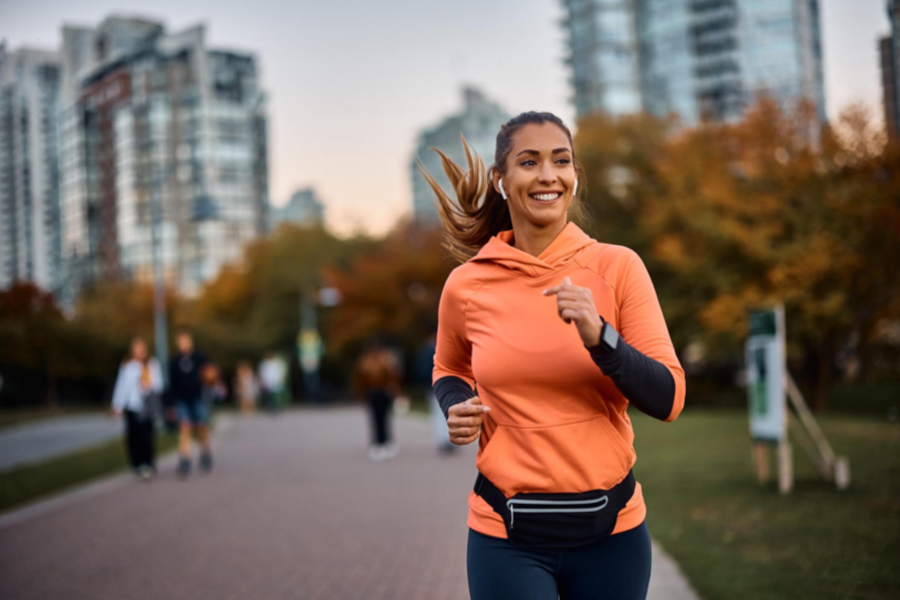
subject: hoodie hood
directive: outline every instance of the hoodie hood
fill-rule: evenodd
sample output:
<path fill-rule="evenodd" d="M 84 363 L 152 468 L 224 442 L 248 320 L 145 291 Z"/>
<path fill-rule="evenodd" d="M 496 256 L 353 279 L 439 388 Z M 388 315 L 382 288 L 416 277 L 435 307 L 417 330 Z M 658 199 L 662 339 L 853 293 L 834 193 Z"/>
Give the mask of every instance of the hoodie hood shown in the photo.
<path fill-rule="evenodd" d="M 503 267 L 528 277 L 537 278 L 559 270 L 569 264 L 582 249 L 596 242 L 570 221 L 548 247 L 537 258 L 514 247 L 514 234 L 512 230 L 504 231 L 491 238 L 470 262 L 493 262 Z"/>

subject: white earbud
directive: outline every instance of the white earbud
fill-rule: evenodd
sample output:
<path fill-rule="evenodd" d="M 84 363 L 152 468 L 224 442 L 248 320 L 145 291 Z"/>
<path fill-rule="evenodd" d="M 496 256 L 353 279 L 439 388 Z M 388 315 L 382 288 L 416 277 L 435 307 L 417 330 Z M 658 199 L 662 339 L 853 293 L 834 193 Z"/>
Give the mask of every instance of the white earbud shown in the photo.
<path fill-rule="evenodd" d="M 574 182 L 573 191 L 573 197 L 577 195 L 578 183 L 577 177 Z"/>
<path fill-rule="evenodd" d="M 502 183 L 502 179 L 498 179 L 498 185 L 501 195 L 504 200 L 507 200 L 508 198 Z"/>

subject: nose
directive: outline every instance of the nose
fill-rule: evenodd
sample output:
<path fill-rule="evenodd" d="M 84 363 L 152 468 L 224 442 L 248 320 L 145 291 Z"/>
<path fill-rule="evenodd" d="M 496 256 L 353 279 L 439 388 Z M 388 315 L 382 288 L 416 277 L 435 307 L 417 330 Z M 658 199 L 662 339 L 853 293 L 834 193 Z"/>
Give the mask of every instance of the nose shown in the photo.
<path fill-rule="evenodd" d="M 546 184 L 550 184 L 555 183 L 557 179 L 556 174 L 551 164 L 546 162 L 542 164 L 540 171 L 538 179 L 540 183 Z"/>

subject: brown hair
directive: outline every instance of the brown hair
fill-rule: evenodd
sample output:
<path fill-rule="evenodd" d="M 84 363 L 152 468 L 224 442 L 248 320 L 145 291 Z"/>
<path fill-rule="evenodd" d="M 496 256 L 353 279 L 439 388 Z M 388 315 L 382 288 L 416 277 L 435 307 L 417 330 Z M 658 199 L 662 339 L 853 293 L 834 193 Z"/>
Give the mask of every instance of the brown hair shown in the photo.
<path fill-rule="evenodd" d="M 560 128 L 566 135 L 572 148 L 574 158 L 574 147 L 571 132 L 561 119 L 549 112 L 525 112 L 511 119 L 501 127 L 496 138 L 496 145 L 493 165 L 486 169 L 480 156 L 461 138 L 469 169 L 465 171 L 438 148 L 429 148 L 440 154 L 443 169 L 456 193 L 456 202 L 438 184 L 422 163 L 418 161 L 418 168 L 437 196 L 436 206 L 445 230 L 445 245 L 454 257 L 463 262 L 475 255 L 492 237 L 502 231 L 513 229 L 508 204 L 493 187 L 490 175 L 495 168 L 501 175 L 505 173 L 507 159 L 512 148 L 512 136 L 525 125 L 551 123 Z M 573 202 L 569 212 L 573 220 L 582 221 L 585 217 L 581 203 Z M 574 161 L 576 173 L 581 179 L 582 167 Z"/>
<path fill-rule="evenodd" d="M 125 362 L 135 359 L 134 352 L 134 346 L 139 343 L 144 346 L 145 354 L 143 361 L 143 364 L 148 364 L 151 358 L 150 348 L 146 341 L 141 336 L 136 336 L 131 339 L 129 345 L 128 354 Z"/>

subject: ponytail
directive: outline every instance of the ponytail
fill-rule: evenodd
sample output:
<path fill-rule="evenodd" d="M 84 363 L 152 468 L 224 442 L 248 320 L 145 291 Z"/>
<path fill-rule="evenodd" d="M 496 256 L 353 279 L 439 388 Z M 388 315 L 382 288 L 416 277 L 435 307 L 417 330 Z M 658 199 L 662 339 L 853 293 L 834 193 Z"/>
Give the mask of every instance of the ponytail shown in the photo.
<path fill-rule="evenodd" d="M 438 213 L 445 230 L 445 246 L 454 258 L 463 263 L 473 256 L 497 233 L 513 228 L 507 203 L 494 188 L 481 158 L 461 136 L 461 141 L 466 155 L 468 170 L 464 171 L 443 152 L 436 148 L 430 148 L 440 155 L 443 168 L 456 194 L 456 201 L 449 196 L 419 161 L 418 168 L 436 195 Z"/>

